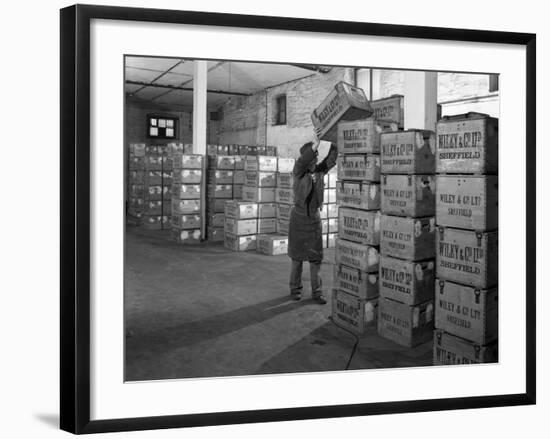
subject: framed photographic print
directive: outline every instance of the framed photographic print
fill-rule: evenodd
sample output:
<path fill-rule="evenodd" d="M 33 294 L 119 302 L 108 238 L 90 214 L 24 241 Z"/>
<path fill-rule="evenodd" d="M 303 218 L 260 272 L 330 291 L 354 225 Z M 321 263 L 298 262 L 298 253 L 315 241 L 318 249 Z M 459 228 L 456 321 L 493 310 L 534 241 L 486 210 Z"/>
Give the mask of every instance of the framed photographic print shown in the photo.
<path fill-rule="evenodd" d="M 73 434 L 535 404 L 535 96 L 535 34 L 180 11 L 76 5 L 61 10 L 61 428 Z"/>

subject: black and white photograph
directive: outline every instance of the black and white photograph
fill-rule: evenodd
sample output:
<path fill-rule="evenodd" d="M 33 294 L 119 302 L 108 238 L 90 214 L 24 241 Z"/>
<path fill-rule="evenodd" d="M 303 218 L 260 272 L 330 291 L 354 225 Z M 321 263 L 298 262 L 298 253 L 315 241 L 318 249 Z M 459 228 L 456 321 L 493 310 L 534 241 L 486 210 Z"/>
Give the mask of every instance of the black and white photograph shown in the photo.
<path fill-rule="evenodd" d="M 160 56 L 150 53 L 124 55 L 124 102 L 124 254 L 124 378 L 125 382 L 437 366 L 476 367 L 499 361 L 498 239 L 499 221 L 499 72 L 431 71 L 362 66 L 319 65 Z"/>

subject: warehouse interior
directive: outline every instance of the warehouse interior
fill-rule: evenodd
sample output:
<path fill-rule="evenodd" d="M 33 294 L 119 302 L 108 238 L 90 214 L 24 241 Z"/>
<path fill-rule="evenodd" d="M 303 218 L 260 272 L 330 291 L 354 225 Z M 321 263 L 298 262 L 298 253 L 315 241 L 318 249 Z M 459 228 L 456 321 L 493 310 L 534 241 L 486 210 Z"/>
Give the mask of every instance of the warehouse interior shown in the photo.
<path fill-rule="evenodd" d="M 174 238 L 170 216 L 161 211 L 154 223 L 146 224 L 133 216 L 132 145 L 163 148 L 171 144 L 181 145 L 185 154 L 199 154 L 208 164 L 211 156 L 233 156 L 244 146 L 251 155 L 272 155 L 280 158 L 297 159 L 302 144 L 316 139 L 311 114 L 341 81 L 363 90 L 367 99 L 373 101 L 404 95 L 404 129 L 411 127 L 426 129 L 444 116 L 476 112 L 498 118 L 499 108 L 498 75 L 443 72 L 415 72 L 400 70 L 187 59 L 127 55 L 125 62 L 125 145 L 125 277 L 124 305 L 125 345 L 125 381 L 136 381 L 281 373 L 321 372 L 351 369 L 433 366 L 433 341 L 407 347 L 381 336 L 374 324 L 358 335 L 333 322 L 332 290 L 334 285 L 336 229 L 326 233 L 321 274 L 327 305 L 320 305 L 310 298 L 308 266 L 304 267 L 304 293 L 301 301 L 293 301 L 289 293 L 290 258 L 285 254 L 268 255 L 255 250 L 236 251 L 225 244 L 223 235 L 212 240 L 208 222 L 209 191 L 206 176 L 200 181 L 200 242 L 186 243 Z M 329 150 L 330 142 L 321 141 L 318 158 L 323 158 Z M 173 205 L 169 199 L 160 198 L 162 203 Z"/>

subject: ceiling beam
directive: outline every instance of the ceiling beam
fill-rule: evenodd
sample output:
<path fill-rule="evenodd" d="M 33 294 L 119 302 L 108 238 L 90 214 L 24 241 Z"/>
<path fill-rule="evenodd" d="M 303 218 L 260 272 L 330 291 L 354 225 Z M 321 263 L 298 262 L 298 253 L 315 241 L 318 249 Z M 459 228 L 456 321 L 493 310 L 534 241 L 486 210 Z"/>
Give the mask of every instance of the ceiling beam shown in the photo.
<path fill-rule="evenodd" d="M 289 64 L 289 65 L 300 68 L 304 69 L 321 73 L 327 73 L 331 71 L 332 67 L 321 66 L 317 65 L 297 64 Z"/>
<path fill-rule="evenodd" d="M 184 87 L 165 84 L 161 84 L 142 82 L 138 81 L 126 80 L 126 84 L 142 86 L 138 91 L 146 87 L 163 88 L 172 90 L 193 91 L 193 87 Z M 207 93 L 212 93 L 229 95 L 240 96 L 250 96 L 250 94 L 246 93 L 235 92 L 231 92 L 223 90 L 219 90 L 207 89 Z M 137 93 L 135 92 L 130 94 Z M 155 99 L 159 97 L 157 96 Z"/>

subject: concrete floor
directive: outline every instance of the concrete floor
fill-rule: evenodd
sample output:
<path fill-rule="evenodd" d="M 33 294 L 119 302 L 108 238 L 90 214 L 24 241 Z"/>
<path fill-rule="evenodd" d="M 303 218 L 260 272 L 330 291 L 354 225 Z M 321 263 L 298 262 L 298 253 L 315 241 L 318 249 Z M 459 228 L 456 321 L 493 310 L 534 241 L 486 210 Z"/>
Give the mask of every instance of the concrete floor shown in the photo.
<path fill-rule="evenodd" d="M 267 256 L 254 252 L 231 252 L 218 243 L 206 243 L 195 246 L 182 246 L 170 241 L 168 231 L 150 231 L 128 226 L 126 237 L 125 294 L 125 313 L 126 349 L 125 377 L 127 381 L 279 373 L 288 373 L 343 370 L 347 362 L 356 338 L 328 321 L 331 310 L 330 298 L 334 255 L 333 249 L 325 250 L 325 261 L 321 271 L 329 304 L 322 306 L 309 299 L 309 269 L 304 267 L 305 298 L 298 302 L 291 300 L 288 294 L 289 260 L 287 256 Z M 405 348 L 378 336 L 374 328 L 361 338 L 350 369 L 424 366 L 432 364 L 432 343 L 427 343 L 413 349 Z"/>

